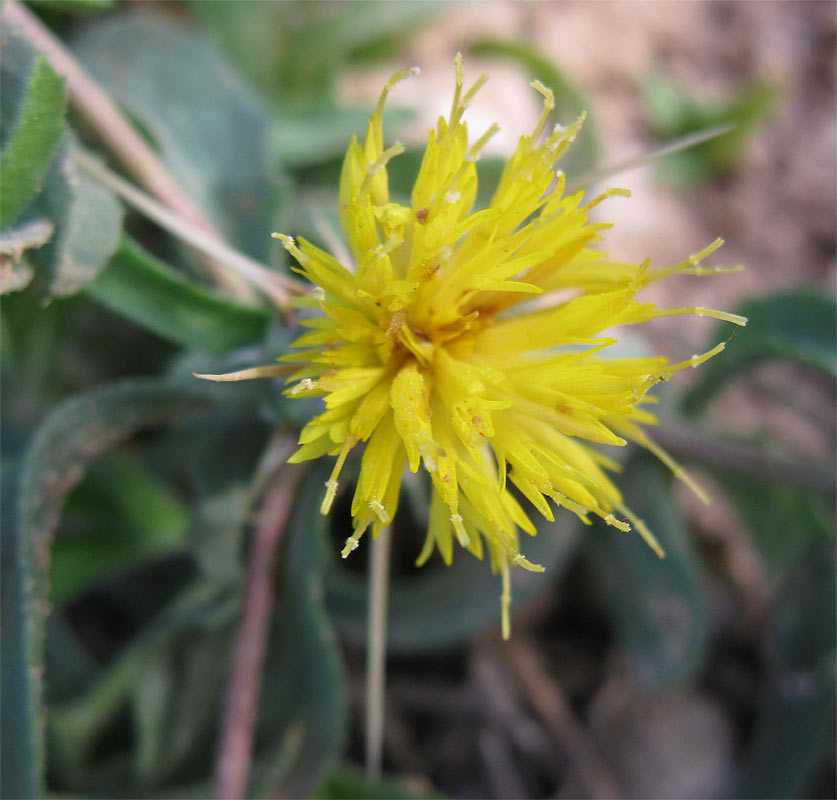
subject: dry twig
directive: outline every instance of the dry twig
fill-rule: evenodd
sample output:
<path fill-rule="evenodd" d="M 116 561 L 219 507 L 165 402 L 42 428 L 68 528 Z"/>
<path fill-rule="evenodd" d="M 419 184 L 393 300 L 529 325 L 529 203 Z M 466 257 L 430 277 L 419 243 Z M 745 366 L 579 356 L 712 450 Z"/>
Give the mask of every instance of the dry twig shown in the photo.
<path fill-rule="evenodd" d="M 215 799 L 222 800 L 243 797 L 246 792 L 251 762 L 253 737 L 269 619 L 273 600 L 273 578 L 276 553 L 286 525 L 296 483 L 302 472 L 298 469 L 280 470 L 265 492 L 249 553 L 243 610 L 235 645 L 232 669 L 223 713 L 222 728 L 215 779 Z M 279 432 L 267 453 L 284 453 L 283 464 L 293 448 L 293 442 L 287 434 Z"/>
<path fill-rule="evenodd" d="M 17 0 L 6 0 L 2 10 L 4 20 L 13 25 L 45 56 L 55 71 L 66 78 L 70 100 L 78 111 L 89 121 L 106 146 L 141 185 L 168 207 L 203 231 L 208 238 L 224 241 L 217 230 L 177 182 L 156 154 L 123 116 L 107 94 L 79 63 L 68 49 L 42 24 L 38 18 Z M 199 261 L 214 282 L 233 297 L 246 298 L 253 296 L 251 289 L 241 278 L 207 257 L 202 257 Z"/>
<path fill-rule="evenodd" d="M 593 798 L 610 798 L 622 796 L 618 782 L 609 766 L 602 759 L 593 740 L 575 715 L 557 683 L 549 675 L 542 658 L 533 645 L 517 639 L 508 644 L 504 651 L 511 669 L 528 699 L 531 707 L 546 723 L 556 740 L 570 755 L 589 796 Z"/>

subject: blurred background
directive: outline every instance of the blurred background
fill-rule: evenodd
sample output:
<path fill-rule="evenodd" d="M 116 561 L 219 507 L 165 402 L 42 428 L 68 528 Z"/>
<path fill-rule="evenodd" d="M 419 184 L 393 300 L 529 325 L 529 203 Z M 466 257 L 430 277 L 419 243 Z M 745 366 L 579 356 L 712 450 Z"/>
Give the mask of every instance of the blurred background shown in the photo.
<path fill-rule="evenodd" d="M 289 518 L 276 553 L 247 797 L 835 797 L 835 283 L 835 2 L 216 2 L 51 0 L 3 6 L 0 239 L 2 247 L 2 796 L 210 797 L 225 729 L 224 702 L 252 568 L 246 560 L 277 484 L 294 490 L 274 511 Z M 505 157 L 538 117 L 539 97 L 527 84 L 536 77 L 557 92 L 556 122 L 588 112 L 583 132 L 560 166 L 580 185 L 628 187 L 633 199 L 613 198 L 595 210 L 597 221 L 613 222 L 605 248 L 617 258 L 671 266 L 722 236 L 726 243 L 710 263 L 746 267 L 730 274 L 662 281 L 644 295 L 662 305 L 702 305 L 746 314 L 748 328 L 676 316 L 624 333 L 621 348 L 682 359 L 726 340 L 725 354 L 661 387 L 657 440 L 683 462 L 714 499 L 705 507 L 657 461 L 637 451 L 620 452 L 625 500 L 651 525 L 669 555 L 661 562 L 638 539 L 598 525 L 580 530 L 569 514 L 541 526 L 527 556 L 548 566 L 545 575 L 515 574 L 512 641 L 499 641 L 499 578 L 467 554 L 413 568 L 424 534 L 427 487 L 407 481 L 395 531 L 383 782 L 362 779 L 366 547 L 342 563 L 337 554 L 350 526 L 348 490 L 327 520 L 318 514 L 325 464 L 280 470 L 286 447 L 317 406 L 282 398 L 280 380 L 209 386 L 191 376 L 267 364 L 286 351 L 294 329 L 249 287 L 213 273 L 210 260 L 170 231 L 172 212 L 156 220 L 87 167 L 90 155 L 276 274 L 288 274 L 285 252 L 268 236 L 274 229 L 338 247 L 337 184 L 342 156 L 352 134 L 362 132 L 384 82 L 394 71 L 417 64 L 423 75 L 398 85 L 387 104 L 385 137 L 408 145 L 390 169 L 393 193 L 408 196 L 429 126 L 450 107 L 455 53 L 464 54 L 466 80 L 492 75 L 467 114 L 473 136 L 498 120 L 502 129 L 480 162 L 480 203 L 487 203 Z M 40 51 L 46 27 L 90 79 L 71 99 Z M 722 124 L 730 131 L 698 146 L 636 165 L 674 140 Z M 129 124 L 158 162 L 106 130 L 110 112 Z M 153 182 L 160 169 L 176 188 L 168 193 Z M 96 86 L 114 101 L 103 114 Z"/>

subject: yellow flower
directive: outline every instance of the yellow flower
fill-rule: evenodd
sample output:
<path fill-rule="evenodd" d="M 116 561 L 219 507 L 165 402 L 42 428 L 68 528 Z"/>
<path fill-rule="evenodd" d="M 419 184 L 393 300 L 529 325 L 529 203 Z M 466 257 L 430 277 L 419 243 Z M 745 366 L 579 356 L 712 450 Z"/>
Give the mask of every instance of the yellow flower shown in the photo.
<path fill-rule="evenodd" d="M 426 470 L 432 482 L 429 529 L 417 563 L 424 563 L 436 547 L 450 564 L 454 540 L 480 559 L 487 550 L 492 568 L 503 575 L 503 634 L 508 636 L 509 564 L 543 570 L 526 559 L 518 531 L 537 533 L 519 496 L 550 521 L 556 506 L 568 509 L 588 524 L 592 515 L 623 531 L 634 527 L 660 555 L 655 538 L 626 506 L 607 473 L 619 467 L 595 445 L 624 446 L 629 439 L 650 449 L 688 481 L 681 468 L 645 436 L 641 426 L 657 421 L 647 409 L 650 388 L 686 366 L 696 366 L 721 351 L 723 344 L 678 364 L 661 357 L 605 358 L 606 349 L 617 341 L 604 333 L 613 326 L 640 323 L 668 314 L 698 314 L 744 324 L 742 317 L 698 307 L 662 309 L 634 298 L 650 282 L 677 273 L 703 274 L 698 261 L 721 245 L 719 240 L 679 265 L 663 270 L 613 260 L 597 246 L 607 225 L 588 222 L 590 209 L 617 189 L 586 203 L 581 192 L 564 195 L 565 176 L 553 166 L 575 137 L 583 121 L 544 130 L 554 104 L 552 92 L 535 80 L 531 86 L 544 97 L 543 112 L 532 134 L 521 138 L 488 208 L 474 212 L 479 152 L 497 125 L 470 145 L 463 113 L 484 79 L 464 92 L 461 58 L 456 59 L 456 86 L 450 115 L 432 130 L 408 205 L 391 199 L 386 165 L 405 149 L 400 143 L 384 148 L 382 110 L 389 89 L 416 69 L 397 74 L 386 85 L 362 143 L 352 140 L 343 164 L 339 195 L 341 224 L 355 263 L 343 264 L 310 242 L 275 233 L 299 264 L 296 270 L 317 286 L 303 303 L 322 312 L 301 322 L 310 329 L 293 344 L 303 350 L 282 359 L 304 365 L 291 377 L 288 397 L 323 396 L 326 410 L 306 424 L 291 462 L 337 456 L 320 510 L 328 514 L 337 492 L 340 472 L 350 451 L 366 443 L 351 509 L 355 528 L 341 554 L 347 556 L 370 525 L 374 536 L 395 518 L 404 468 Z"/>

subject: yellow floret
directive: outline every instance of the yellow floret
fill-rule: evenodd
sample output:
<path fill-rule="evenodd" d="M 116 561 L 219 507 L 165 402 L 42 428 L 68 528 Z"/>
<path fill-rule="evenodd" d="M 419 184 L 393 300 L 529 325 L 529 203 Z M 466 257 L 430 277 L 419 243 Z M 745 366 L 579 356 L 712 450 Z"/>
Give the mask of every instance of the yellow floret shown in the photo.
<path fill-rule="evenodd" d="M 450 114 L 432 129 L 408 206 L 394 201 L 390 196 L 386 166 L 405 149 L 399 143 L 385 148 L 382 119 L 385 98 L 394 84 L 417 70 L 400 72 L 387 83 L 362 142 L 352 140 L 344 161 L 339 190 L 340 220 L 355 264 L 343 264 L 308 242 L 276 234 L 298 263 L 297 270 L 317 286 L 311 306 L 322 311 L 295 344 L 304 351 L 285 359 L 301 364 L 286 392 L 291 397 L 322 396 L 326 409 L 303 429 L 294 461 L 337 455 L 321 508 L 327 514 L 338 492 L 340 472 L 350 451 L 366 442 L 352 505 L 354 531 L 342 552 L 347 556 L 370 525 L 374 534 L 395 518 L 404 468 L 426 471 L 431 481 L 429 526 L 419 565 L 437 548 L 446 564 L 451 562 L 454 540 L 479 558 L 487 550 L 493 568 L 501 573 L 503 636 L 509 633 L 510 564 L 540 571 L 521 551 L 518 532 L 537 533 L 516 493 L 549 521 L 562 506 L 588 523 L 593 515 L 622 531 L 636 530 L 660 556 L 663 552 L 646 525 L 627 509 L 608 473 L 619 467 L 591 444 L 622 447 L 630 440 L 651 450 L 703 497 L 701 489 L 640 427 L 657 421 L 647 407 L 649 390 L 659 381 L 719 353 L 723 345 L 674 365 L 664 357 L 608 359 L 606 351 L 616 340 L 605 333 L 616 325 L 639 324 L 670 313 L 709 316 L 742 325 L 744 318 L 700 307 L 661 309 L 635 298 L 648 283 L 679 273 L 706 274 L 723 270 L 698 264 L 721 244 L 719 240 L 674 267 L 653 272 L 649 265 L 618 262 L 597 248 L 605 226 L 588 221 L 590 210 L 609 196 L 628 193 L 614 188 L 584 204 L 582 192 L 565 196 L 563 174 L 553 166 L 576 136 L 584 119 L 546 129 L 555 102 L 551 91 L 536 81 L 531 86 L 544 97 L 543 113 L 531 135 L 521 137 L 488 207 L 474 212 L 479 152 L 497 128 L 493 125 L 471 145 L 463 114 L 484 79 L 465 90 L 460 57 Z"/>

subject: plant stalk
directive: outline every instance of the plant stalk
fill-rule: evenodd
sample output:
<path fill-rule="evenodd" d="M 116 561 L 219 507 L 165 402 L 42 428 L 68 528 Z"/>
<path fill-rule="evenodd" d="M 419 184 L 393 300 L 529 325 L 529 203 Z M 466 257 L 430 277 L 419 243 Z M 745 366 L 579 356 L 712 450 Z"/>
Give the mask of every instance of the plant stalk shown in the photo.
<path fill-rule="evenodd" d="M 377 781 L 381 776 L 385 704 L 387 610 L 389 582 L 391 542 L 391 527 L 381 529 L 371 548 L 371 572 L 369 586 L 367 644 L 367 667 L 365 700 L 366 712 L 366 776 L 369 781 Z"/>
<path fill-rule="evenodd" d="M 196 226 L 187 219 L 166 207 L 81 150 L 74 150 L 73 157 L 81 167 L 132 207 L 195 249 L 204 253 L 215 262 L 223 265 L 230 273 L 241 277 L 257 288 L 280 309 L 286 309 L 290 301 L 290 295 L 307 293 L 307 287 L 295 280 L 268 268 L 228 245 L 219 238 Z"/>
<path fill-rule="evenodd" d="M 216 766 L 214 793 L 215 800 L 235 800 L 246 796 L 251 767 L 253 742 L 266 643 L 274 594 L 274 567 L 301 471 L 280 469 L 273 477 L 264 494 L 250 548 L 242 612 L 233 653 L 233 662 L 222 716 L 220 741 Z M 266 466 L 285 462 L 293 447 L 293 439 L 280 430 L 266 455 Z"/>

